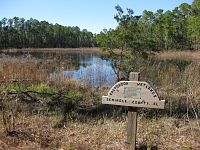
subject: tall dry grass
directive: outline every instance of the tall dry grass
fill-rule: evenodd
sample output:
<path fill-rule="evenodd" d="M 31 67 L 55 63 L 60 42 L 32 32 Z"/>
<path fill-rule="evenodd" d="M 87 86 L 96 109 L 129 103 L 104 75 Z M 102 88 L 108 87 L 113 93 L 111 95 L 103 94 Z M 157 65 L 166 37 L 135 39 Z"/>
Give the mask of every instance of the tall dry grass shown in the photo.
<path fill-rule="evenodd" d="M 64 128 L 54 128 L 54 124 L 59 120 L 59 116 L 46 116 L 34 115 L 28 117 L 20 113 L 17 123 L 17 129 L 14 135 L 9 136 L 5 136 L 2 132 L 2 126 L 0 123 L 0 148 L 7 150 L 8 149 L 47 149 L 78 150 L 82 149 L 83 150 L 125 150 L 129 147 L 126 143 L 127 129 L 127 119 L 108 118 L 94 119 L 90 119 L 86 122 L 74 121 L 69 120 Z M 191 130 L 189 123 L 180 119 L 165 117 L 158 119 L 149 119 L 138 117 L 138 124 L 137 147 L 141 149 L 156 149 L 163 150 L 188 149 L 192 149 L 196 150 L 200 148 L 199 129 L 196 127 Z M 195 124 L 195 120 L 191 120 L 190 123 Z"/>
<path fill-rule="evenodd" d="M 5 52 L 14 53 L 19 52 L 23 53 L 24 51 L 24 53 L 29 52 L 52 52 L 67 53 L 67 52 L 72 53 L 72 52 L 75 53 L 82 53 L 103 54 L 103 52 L 100 48 L 96 47 L 89 48 L 90 47 L 86 48 L 33 48 L 35 49 L 31 48 L 15 49 L 14 48 L 10 49 L 5 49 L 0 51 Z"/>
<path fill-rule="evenodd" d="M 63 82 L 65 78 L 66 80 L 70 79 L 68 77 L 64 78 L 63 70 L 67 69 L 69 70 L 73 68 L 72 63 L 67 60 L 66 60 L 62 62 L 62 60 L 52 59 L 47 58 L 44 60 L 40 60 L 33 58 L 28 58 L 32 56 L 27 56 L 29 57 L 21 58 L 13 58 L 7 57 L 0 59 L 0 82 L 6 82 L 11 81 L 11 82 L 19 80 L 22 81 L 28 81 L 31 83 L 46 83 L 54 81 L 57 82 Z M 55 74 L 57 75 L 52 75 Z"/>
<path fill-rule="evenodd" d="M 199 86 L 200 80 L 200 62 L 188 62 L 177 60 L 174 61 L 168 60 L 163 61 L 159 60 L 153 60 L 143 64 L 139 69 L 141 73 L 141 80 L 149 82 L 156 90 L 160 96 L 161 99 L 164 99 L 168 101 L 165 111 L 166 112 L 171 115 L 179 115 L 181 116 L 188 113 L 194 117 L 195 117 L 196 119 L 199 114 L 200 108 L 200 101 L 199 96 L 200 90 L 198 84 Z"/>
<path fill-rule="evenodd" d="M 163 150 L 182 149 L 200 149 L 200 140 L 198 135 L 200 134 L 199 120 L 200 100 L 200 90 L 199 86 L 200 80 L 200 63 L 196 62 L 179 64 L 178 62 L 158 61 L 153 60 L 143 64 L 140 64 L 141 79 L 150 83 L 158 92 L 160 96 L 168 102 L 164 111 L 160 111 L 156 114 L 157 110 L 140 111 L 138 123 L 138 134 L 137 143 L 138 147 L 145 147 L 149 149 L 153 147 Z M 62 116 L 46 115 L 34 115 L 20 114 L 16 120 L 16 133 L 8 137 L 3 134 L 3 127 L 1 122 L 0 125 L 0 146 L 4 149 L 92 149 L 109 149 L 118 150 L 127 149 L 126 142 L 126 126 L 127 120 L 120 116 L 111 118 L 103 117 L 96 117 L 82 116 L 88 119 L 81 119 L 81 117 L 74 118 L 73 114 L 68 119 L 64 127 L 65 128 L 54 128 L 54 126 L 61 117 Z M 62 90 L 63 87 L 79 91 L 83 91 L 83 87 L 78 81 L 62 80 L 62 74 L 53 80 L 49 77 L 49 70 L 51 70 L 52 65 L 55 66 L 55 61 L 50 61 L 40 62 L 34 59 L 12 60 L 1 60 L 0 67 L 0 81 L 21 80 L 25 79 L 35 81 L 38 83 L 47 83 L 51 86 L 56 86 Z M 92 106 L 100 103 L 99 99 L 94 95 L 95 91 L 90 91 L 86 92 L 86 88 L 83 99 L 86 102 L 82 105 Z M 56 69 L 57 72 L 62 72 L 64 67 L 68 66 L 61 63 L 60 62 Z M 86 76 L 89 78 L 91 74 L 90 73 Z M 150 116 L 150 118 L 143 117 L 145 116 Z M 108 89 L 102 92 L 106 93 Z M 162 116 L 160 119 L 157 115 Z"/>
<path fill-rule="evenodd" d="M 7 59 L 5 60 L 0 60 L 0 80 L 2 81 L 19 80 L 29 80 L 34 82 L 34 81 L 38 82 L 45 81 L 48 77 L 48 70 L 42 69 L 41 68 L 45 66 L 39 66 L 38 61 L 33 59 L 29 60 L 27 59 L 21 60 L 17 59 L 11 60 Z M 48 67 L 47 65 L 46 67 Z"/>
<path fill-rule="evenodd" d="M 165 51 L 161 52 L 156 55 L 158 57 L 156 58 L 163 59 L 171 59 L 186 60 L 199 61 L 200 59 L 200 52 L 198 51 Z"/>
<path fill-rule="evenodd" d="M 186 112 L 196 118 L 199 116 L 200 102 L 200 90 L 199 86 L 200 80 L 200 63 L 195 61 L 196 62 L 175 61 L 151 60 L 142 64 L 140 61 L 140 68 L 138 69 L 141 73 L 141 80 L 149 82 L 156 90 L 162 98 L 167 100 L 168 102 L 166 105 L 166 112 L 172 115 L 182 115 L 186 113 Z M 70 62 L 66 61 L 61 61 L 64 59 L 47 59 L 43 61 L 40 61 L 33 58 L 13 59 L 6 58 L 8 59 L 0 59 L 0 81 L 2 82 L 16 80 L 27 80 L 33 83 L 43 83 L 62 88 L 61 86 L 72 85 L 70 88 L 74 89 L 76 86 L 78 91 L 80 85 L 83 87 L 87 87 L 88 83 L 93 84 L 95 77 L 92 77 L 93 71 L 89 66 L 89 70 L 82 79 L 85 82 L 76 81 L 72 81 L 62 72 L 67 69 L 73 68 L 73 66 Z M 102 76 L 100 69 L 97 69 L 98 75 L 100 79 L 105 80 Z M 51 77 L 51 72 L 55 69 L 56 76 Z M 110 88 L 104 88 L 108 91 Z M 98 90 L 103 88 L 99 87 L 98 86 Z M 99 85 L 105 85 L 99 83 Z M 61 57 L 59 54 L 59 58 Z M 103 92 L 105 93 L 105 89 Z"/>

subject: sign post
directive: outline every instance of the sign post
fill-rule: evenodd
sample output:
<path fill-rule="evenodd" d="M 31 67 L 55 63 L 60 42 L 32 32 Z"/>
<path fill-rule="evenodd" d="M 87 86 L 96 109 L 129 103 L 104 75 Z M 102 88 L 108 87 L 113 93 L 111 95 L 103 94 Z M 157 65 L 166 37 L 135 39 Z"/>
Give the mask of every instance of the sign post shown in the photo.
<path fill-rule="evenodd" d="M 159 98 L 155 90 L 146 82 L 139 81 L 139 73 L 137 72 L 131 72 L 129 76 L 129 81 L 121 81 L 115 84 L 109 91 L 107 96 L 102 96 L 102 104 L 119 105 L 124 106 L 128 106 L 128 117 L 127 138 L 127 142 L 129 145 L 129 149 L 131 150 L 135 150 L 136 146 L 136 142 L 137 124 L 137 109 L 138 107 L 145 108 L 149 108 L 164 109 L 165 100 L 159 100 Z"/>
<path fill-rule="evenodd" d="M 130 150 L 135 150 L 136 146 L 136 141 L 137 125 L 137 108 L 135 107 L 128 107 L 128 118 L 127 133 L 127 142 Z M 131 72 L 129 76 L 129 81 L 139 81 L 140 75 L 138 72 Z"/>

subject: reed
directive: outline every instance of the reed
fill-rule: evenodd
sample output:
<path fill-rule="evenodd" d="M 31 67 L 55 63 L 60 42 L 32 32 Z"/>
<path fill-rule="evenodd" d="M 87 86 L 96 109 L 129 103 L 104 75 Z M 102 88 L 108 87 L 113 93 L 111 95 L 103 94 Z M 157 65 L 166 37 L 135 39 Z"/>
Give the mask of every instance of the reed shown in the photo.
<path fill-rule="evenodd" d="M 195 61 L 199 61 L 200 59 L 200 52 L 198 51 L 164 51 L 156 54 L 157 58 L 162 59 L 174 59 L 185 60 L 189 61 L 187 60 Z"/>
<path fill-rule="evenodd" d="M 61 128 L 55 128 L 55 124 L 64 119 L 60 112 L 61 108 L 60 106 L 54 112 L 47 108 L 45 113 L 27 113 L 23 110 L 16 115 L 15 124 L 15 131 L 9 136 L 3 134 L 4 129 L 3 122 L 0 123 L 0 146 L 4 149 L 112 149 L 119 150 L 127 149 L 126 140 L 126 127 L 127 121 L 124 116 L 126 115 L 126 108 L 120 112 L 118 107 L 116 108 L 109 107 L 108 109 L 116 112 L 111 117 L 104 114 L 100 114 L 101 110 L 97 108 L 94 114 L 82 114 L 74 110 L 79 107 L 84 108 L 89 108 L 97 106 L 101 103 L 101 96 L 107 94 L 109 88 L 102 84 L 102 87 L 95 88 L 89 88 L 88 83 L 70 79 L 62 74 L 65 69 L 71 69 L 76 67 L 68 61 L 60 61 L 64 59 L 59 54 L 58 59 L 48 59 L 40 61 L 33 58 L 13 59 L 0 59 L 0 90 L 3 96 L 6 90 L 13 91 L 20 91 L 15 95 L 20 96 L 20 92 L 33 92 L 28 95 L 40 100 L 44 103 L 55 102 L 59 102 L 58 106 L 65 104 L 66 97 L 70 99 L 78 97 L 73 108 L 67 115 Z M 139 61 L 137 71 L 141 72 L 141 80 L 149 82 L 156 90 L 162 98 L 168 101 L 164 111 L 144 110 L 139 111 L 137 147 L 150 149 L 152 148 L 165 149 L 199 149 L 200 145 L 199 140 L 200 129 L 199 131 L 200 90 L 199 86 L 200 80 L 200 63 L 197 61 L 188 61 L 152 59 L 148 61 Z M 88 68 L 88 73 L 82 79 L 93 83 L 95 79 L 92 77 L 94 70 Z M 102 75 L 101 68 L 96 68 L 100 79 L 99 82 L 106 80 Z M 10 96 L 8 100 L 19 100 L 20 97 Z M 54 77 L 51 73 L 53 68 L 58 75 Z M 51 96 L 38 95 L 45 92 Z M 28 85 L 20 81 L 28 81 Z M 17 80 L 21 83 L 15 84 Z"/>
<path fill-rule="evenodd" d="M 0 67 L 0 80 L 3 81 L 20 80 L 29 80 L 35 82 L 39 82 L 46 81 L 47 78 L 48 80 L 48 75 L 47 70 L 43 69 L 40 69 L 45 66 L 39 66 L 38 61 L 33 59 L 29 60 L 28 59 L 20 60 L 16 59 L 12 60 L 6 59 L 8 60 L 1 60 Z"/>
<path fill-rule="evenodd" d="M 175 61 L 167 60 L 163 61 L 159 60 L 154 60 L 144 64 L 140 69 L 141 75 L 141 80 L 149 82 L 156 90 L 161 97 L 161 99 L 165 99 L 168 103 L 166 105 L 165 109 L 165 113 L 169 114 L 170 115 L 181 116 L 187 113 L 187 109 L 189 106 L 189 111 L 188 113 L 194 117 L 196 117 L 199 112 L 200 108 L 200 101 L 199 96 L 200 90 L 198 86 L 198 84 L 200 81 L 200 71 L 199 73 L 200 67 L 200 63 L 198 62 L 186 62 L 177 60 Z M 188 104 L 187 98 L 188 99 L 190 99 Z"/>

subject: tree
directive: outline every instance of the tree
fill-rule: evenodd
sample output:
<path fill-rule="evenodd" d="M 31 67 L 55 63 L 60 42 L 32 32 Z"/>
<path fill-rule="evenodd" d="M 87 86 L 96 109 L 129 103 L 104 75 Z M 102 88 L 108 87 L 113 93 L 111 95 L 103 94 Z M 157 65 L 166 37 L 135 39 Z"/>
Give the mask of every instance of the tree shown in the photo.
<path fill-rule="evenodd" d="M 71 27 L 63 26 L 58 24 L 52 25 L 54 24 L 50 24 L 46 21 L 39 21 L 35 19 L 31 18 L 27 21 L 23 18 L 15 17 L 11 19 L 3 18 L 0 22 L 0 48 L 26 48 L 30 47 L 41 48 L 45 47 L 60 48 L 71 47 L 69 48 L 84 47 L 91 47 L 96 46 L 95 36 L 94 36 L 92 32 L 90 32 L 85 29 L 81 31 L 79 27 Z"/>
<path fill-rule="evenodd" d="M 118 80 L 125 79 L 129 78 L 128 77 L 129 72 L 133 69 L 133 62 L 135 57 L 141 54 L 143 54 L 144 50 L 143 45 L 143 35 L 141 34 L 140 21 L 141 16 L 133 16 L 134 12 L 130 9 L 127 9 L 127 14 L 123 14 L 125 13 L 119 5 L 115 7 L 117 11 L 117 13 L 114 17 L 118 23 L 118 27 L 114 30 L 105 30 L 98 35 L 97 36 L 97 43 L 102 49 L 107 50 L 108 54 L 108 57 L 112 62 L 113 67 L 117 76 Z"/>
<path fill-rule="evenodd" d="M 191 6 L 192 7 L 192 11 L 193 15 L 194 15 L 198 16 L 200 13 L 200 0 L 194 0 Z"/>
<path fill-rule="evenodd" d="M 200 23 L 200 0 L 194 0 L 190 8 L 190 15 L 186 18 L 188 18 L 187 21 L 187 27 L 188 33 L 187 35 L 190 41 L 191 49 L 197 50 L 200 49 L 200 27 L 199 29 Z"/>

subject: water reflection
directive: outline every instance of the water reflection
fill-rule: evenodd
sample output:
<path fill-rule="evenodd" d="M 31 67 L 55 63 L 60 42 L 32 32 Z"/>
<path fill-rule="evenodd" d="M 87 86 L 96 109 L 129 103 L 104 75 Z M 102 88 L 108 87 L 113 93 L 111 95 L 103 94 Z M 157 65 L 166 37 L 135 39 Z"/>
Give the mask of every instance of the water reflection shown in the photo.
<path fill-rule="evenodd" d="M 99 86 L 105 86 L 114 85 L 116 79 L 115 76 L 114 72 L 109 61 L 105 60 L 103 60 L 100 58 L 96 56 L 92 56 L 89 60 L 88 58 L 87 61 L 82 61 L 80 62 L 80 66 L 78 70 L 68 71 L 64 71 L 64 75 L 66 76 L 70 74 L 71 74 L 71 78 L 75 79 L 88 81 L 90 85 Z"/>
<path fill-rule="evenodd" d="M 43 64 L 51 64 L 46 68 L 41 68 L 47 70 L 48 68 L 49 76 L 52 78 L 59 78 L 62 80 L 66 79 L 66 78 L 78 80 L 81 80 L 85 82 L 89 85 L 93 87 L 110 86 L 114 85 L 116 81 L 116 76 L 109 60 L 103 59 L 100 55 L 96 54 L 82 53 L 57 52 L 32 52 L 26 53 L 22 52 L 24 53 L 10 53 L 9 55 L 13 58 L 20 58 L 20 59 L 25 56 L 24 55 L 37 59 L 37 60 L 42 67 L 42 63 Z M 47 66 L 48 65 L 43 65 L 43 66 Z"/>

